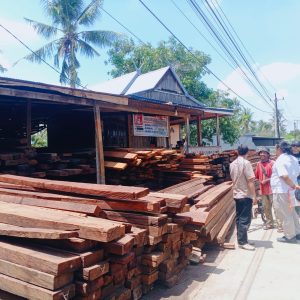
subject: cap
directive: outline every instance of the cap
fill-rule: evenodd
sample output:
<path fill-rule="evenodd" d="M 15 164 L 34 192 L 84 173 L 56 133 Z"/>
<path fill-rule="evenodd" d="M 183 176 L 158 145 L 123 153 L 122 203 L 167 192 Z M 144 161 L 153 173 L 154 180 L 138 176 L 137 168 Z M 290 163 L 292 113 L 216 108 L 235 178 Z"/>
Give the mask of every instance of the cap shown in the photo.
<path fill-rule="evenodd" d="M 261 152 L 267 152 L 270 156 L 270 149 L 267 147 L 261 147 L 258 152 L 259 155 Z"/>
<path fill-rule="evenodd" d="M 293 141 L 291 144 L 292 148 L 293 146 L 296 147 L 300 147 L 300 142 L 298 141 Z"/>

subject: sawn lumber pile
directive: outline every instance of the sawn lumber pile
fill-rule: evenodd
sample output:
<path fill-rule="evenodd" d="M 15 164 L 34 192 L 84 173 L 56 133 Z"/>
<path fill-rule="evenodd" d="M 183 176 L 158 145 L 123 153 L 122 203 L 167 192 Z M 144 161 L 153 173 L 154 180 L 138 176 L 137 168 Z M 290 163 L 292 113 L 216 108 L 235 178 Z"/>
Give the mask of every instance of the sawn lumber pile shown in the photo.
<path fill-rule="evenodd" d="M 184 170 L 197 171 L 203 175 L 212 176 L 213 180 L 218 180 L 220 183 L 220 179 L 225 179 L 228 177 L 229 165 L 236 157 L 236 151 L 228 151 L 226 152 L 218 153 L 210 155 L 194 155 L 188 154 L 181 162 L 179 168 L 180 170 Z"/>
<path fill-rule="evenodd" d="M 188 263 L 191 253 L 196 251 L 193 245 L 201 248 L 206 241 L 216 241 L 221 242 L 226 233 L 232 218 L 229 207 L 229 185 L 205 186 L 203 179 L 194 179 L 154 193 L 144 188 L 77 183 L 30 178 L 10 175 L 0 175 L 0 290 L 11 293 L 23 298 L 39 299 L 139 299 L 153 288 L 154 282 L 160 282 L 169 287 L 174 285 L 179 280 L 181 272 Z"/>

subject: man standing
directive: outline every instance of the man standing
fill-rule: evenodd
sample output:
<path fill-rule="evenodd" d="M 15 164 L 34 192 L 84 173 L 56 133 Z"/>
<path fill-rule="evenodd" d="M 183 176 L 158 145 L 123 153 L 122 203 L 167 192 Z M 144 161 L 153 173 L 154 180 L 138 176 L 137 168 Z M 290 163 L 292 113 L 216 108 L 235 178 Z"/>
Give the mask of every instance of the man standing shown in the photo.
<path fill-rule="evenodd" d="M 266 223 L 264 226 L 265 230 L 274 228 L 274 221 L 272 211 L 272 201 L 273 203 L 272 192 L 270 182 L 271 177 L 272 173 L 272 169 L 274 162 L 273 160 L 270 160 L 270 150 L 266 147 L 261 150 L 258 153 L 260 157 L 260 162 L 257 163 L 255 174 L 256 178 L 259 182 L 260 186 L 260 192 L 262 199 L 263 204 L 264 212 L 266 216 Z M 278 232 L 282 232 L 282 224 L 277 217 L 277 226 Z M 275 217 L 277 214 L 275 210 Z"/>
<path fill-rule="evenodd" d="M 246 159 L 247 154 L 249 150 L 248 147 L 242 146 L 238 146 L 238 155 L 237 159 L 233 161 L 230 165 L 230 173 L 233 183 L 233 195 L 236 205 L 236 215 L 237 237 L 239 247 L 246 250 L 256 250 L 253 246 L 249 244 L 247 232 L 249 228 L 251 222 L 252 212 L 252 205 L 257 203 L 256 198 L 255 188 L 254 184 L 255 176 L 251 163 Z"/>
<path fill-rule="evenodd" d="M 291 146 L 286 142 L 282 142 L 276 146 L 276 154 L 278 158 L 274 164 L 271 179 L 271 186 L 273 194 L 274 207 L 278 214 L 278 217 L 282 220 L 284 237 L 276 239 L 280 242 L 293 243 L 297 243 L 297 240 L 300 240 L 300 227 L 299 220 L 294 207 L 294 203 L 292 203 L 295 189 L 300 189 L 300 187 L 297 183 L 297 177 L 299 174 L 299 167 L 297 159 L 291 155 Z"/>

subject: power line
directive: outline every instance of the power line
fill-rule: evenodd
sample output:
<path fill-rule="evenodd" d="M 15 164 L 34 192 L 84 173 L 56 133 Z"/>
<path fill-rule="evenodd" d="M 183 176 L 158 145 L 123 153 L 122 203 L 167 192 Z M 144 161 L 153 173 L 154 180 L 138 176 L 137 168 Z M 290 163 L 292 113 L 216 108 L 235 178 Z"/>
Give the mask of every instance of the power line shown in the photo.
<path fill-rule="evenodd" d="M 211 22 L 204 12 L 197 3 L 196 1 L 192 0 L 187 0 L 191 7 L 200 18 L 201 22 L 202 20 L 204 21 L 204 25 L 208 27 L 208 30 L 212 36 L 216 39 L 220 46 L 225 49 L 225 50 L 231 58 L 237 65 L 239 69 L 247 79 L 247 80 L 250 84 L 257 92 L 268 105 L 270 105 L 270 104 L 263 94 L 262 94 L 242 68 L 239 63 L 236 57 L 233 55 L 231 50 L 226 41 L 220 34 L 213 24 Z"/>
<path fill-rule="evenodd" d="M 222 15 L 218 12 L 220 11 L 229 25 L 235 35 L 240 42 L 242 46 L 249 56 L 253 63 L 256 67 L 256 68 L 262 75 L 269 84 L 273 89 L 275 91 L 277 90 L 271 82 L 260 69 L 256 65 L 256 63 L 253 57 L 247 49 L 246 47 L 238 35 L 236 31 L 227 17 L 221 6 L 217 7 L 219 8 L 217 10 L 216 7 L 214 3 L 214 1 L 211 1 L 212 4 L 215 8 L 218 14 L 221 16 Z"/>
<path fill-rule="evenodd" d="M 263 90 L 270 101 L 272 102 L 272 100 L 269 95 L 266 88 L 265 87 L 261 82 L 257 76 L 255 72 L 245 56 L 242 51 L 235 39 L 228 28 L 221 17 L 221 20 L 216 13 L 215 11 L 207 0 L 203 0 L 209 8 L 224 31 L 242 58 L 248 68 L 256 80 Z"/>
<path fill-rule="evenodd" d="M 172 31 L 159 19 L 145 3 L 141 0 L 138 1 L 150 12 L 150 13 L 171 35 L 190 53 L 198 60 L 198 58 Z M 262 112 L 270 114 L 269 113 L 271 112 L 266 112 L 255 106 L 238 94 L 224 82 L 210 69 L 206 66 L 204 66 L 204 68 L 207 72 L 211 74 L 219 81 L 237 96 L 249 105 L 258 110 Z"/>
<path fill-rule="evenodd" d="M 218 50 L 205 36 L 194 24 L 187 16 L 183 11 L 176 3 L 174 0 L 171 0 L 173 4 L 180 12 L 185 18 L 194 28 L 202 37 L 219 55 L 226 63 L 234 69 L 236 68 L 231 64 L 231 62 L 226 59 Z"/>
<path fill-rule="evenodd" d="M 27 45 L 15 35 L 9 30 L 4 26 L 1 23 L 0 26 L 1 27 L 7 32 L 20 43 L 28 50 L 36 56 L 44 63 L 57 73 L 60 75 L 61 74 L 59 70 L 58 70 L 50 64 L 39 55 Z M 88 89 L 84 86 L 80 84 L 75 84 L 77 85 L 87 90 Z M 70 78 L 65 75 L 66 79 L 71 83 L 71 82 Z"/>
<path fill-rule="evenodd" d="M 114 17 L 107 11 L 102 7 L 99 7 L 109 16 L 122 27 L 133 36 L 142 44 L 146 45 L 146 43 L 144 42 L 136 35 L 127 27 L 124 25 Z"/>

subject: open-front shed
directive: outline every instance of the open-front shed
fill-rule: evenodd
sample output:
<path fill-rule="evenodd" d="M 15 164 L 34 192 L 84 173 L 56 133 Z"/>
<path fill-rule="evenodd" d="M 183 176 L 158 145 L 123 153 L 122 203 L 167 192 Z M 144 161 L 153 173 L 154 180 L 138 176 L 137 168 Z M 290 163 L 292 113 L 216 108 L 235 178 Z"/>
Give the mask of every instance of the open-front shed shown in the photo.
<path fill-rule="evenodd" d="M 31 136 L 47 127 L 47 149 L 39 150 L 40 155 L 51 159 L 55 163 L 56 158 L 55 153 L 64 153 L 60 163 L 66 161 L 70 153 L 96 149 L 96 167 L 85 171 L 97 174 L 97 180 L 100 184 L 105 182 L 104 148 L 147 148 L 151 147 L 170 148 L 172 135 L 178 131 L 178 127 L 183 121 L 186 125 L 187 133 L 187 145 L 189 145 L 189 125 L 191 121 L 196 121 L 198 130 L 198 145 L 202 145 L 201 130 L 201 121 L 205 119 L 216 118 L 217 129 L 219 117 L 231 115 L 233 111 L 225 109 L 209 108 L 203 105 L 188 94 L 173 70 L 168 67 L 142 75 L 138 71 L 114 79 L 101 85 L 95 86 L 96 91 L 76 89 L 40 83 L 0 77 L 0 172 L 6 172 L 14 174 L 31 175 L 31 171 L 37 162 L 31 154 Z M 35 176 L 42 176 L 42 172 L 36 172 Z M 57 173 L 47 171 L 53 176 Z M 58 168 L 61 174 L 65 174 L 60 170 L 61 164 Z M 47 169 L 46 164 L 40 164 Z M 180 136 L 173 136 L 173 140 Z M 83 169 L 85 164 L 80 164 Z"/>

